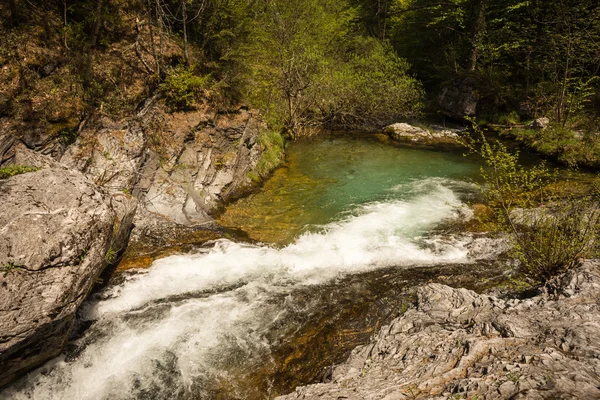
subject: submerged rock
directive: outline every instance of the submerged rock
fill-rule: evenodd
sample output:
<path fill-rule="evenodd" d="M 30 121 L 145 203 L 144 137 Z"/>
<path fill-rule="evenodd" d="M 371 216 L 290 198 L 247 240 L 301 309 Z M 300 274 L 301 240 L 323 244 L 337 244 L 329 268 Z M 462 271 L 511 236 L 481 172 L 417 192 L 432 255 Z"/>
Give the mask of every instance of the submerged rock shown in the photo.
<path fill-rule="evenodd" d="M 600 261 L 588 261 L 581 268 L 568 273 L 555 285 L 536 297 L 522 300 L 504 300 L 438 284 L 429 284 L 418 288 L 416 307 L 382 328 L 369 345 L 356 348 L 346 362 L 334 368 L 330 382 L 300 387 L 293 393 L 278 399 L 282 400 L 303 399 L 369 399 L 450 398 L 455 395 L 465 398 L 506 399 L 600 398 L 600 305 L 597 300 L 600 296 Z"/>
<path fill-rule="evenodd" d="M 100 189 L 79 172 L 67 169 L 50 160 L 45 160 L 48 167 L 0 181 L 0 386 L 59 354 L 68 338 L 74 323 L 76 312 L 106 266 L 117 261 L 118 255 L 126 246 L 137 202 L 124 195 L 110 195 Z M 32 153 L 28 159 L 33 164 L 38 153 Z"/>

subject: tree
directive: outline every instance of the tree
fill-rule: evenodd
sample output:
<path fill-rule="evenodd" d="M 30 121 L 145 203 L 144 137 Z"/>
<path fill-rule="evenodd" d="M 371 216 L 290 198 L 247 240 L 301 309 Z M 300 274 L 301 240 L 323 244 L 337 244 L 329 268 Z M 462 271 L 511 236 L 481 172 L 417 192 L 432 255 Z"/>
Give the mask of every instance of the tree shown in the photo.
<path fill-rule="evenodd" d="M 302 134 L 308 129 L 327 125 L 354 126 L 365 124 L 380 124 L 386 120 L 416 111 L 421 93 L 417 82 L 406 75 L 408 67 L 405 61 L 398 58 L 391 49 L 384 46 L 375 39 L 365 39 L 358 34 L 354 23 L 357 19 L 356 11 L 344 0 L 288 0 L 270 0 L 265 2 L 254 16 L 249 39 L 243 46 L 240 52 L 249 68 L 246 94 L 249 99 L 261 108 L 269 120 L 280 124 L 282 129 L 293 137 Z"/>
<path fill-rule="evenodd" d="M 389 14 L 392 44 L 396 50 L 412 64 L 416 73 L 431 91 L 435 91 L 445 82 L 463 74 L 473 74 L 482 78 L 494 92 L 498 108 L 507 111 L 519 109 L 527 111 L 531 116 L 547 115 L 564 125 L 584 110 L 593 111 L 592 100 L 598 101 L 598 73 L 600 69 L 600 4 L 592 0 L 573 1 L 561 0 L 500 0 L 491 2 L 487 0 L 395 0 L 391 5 Z"/>

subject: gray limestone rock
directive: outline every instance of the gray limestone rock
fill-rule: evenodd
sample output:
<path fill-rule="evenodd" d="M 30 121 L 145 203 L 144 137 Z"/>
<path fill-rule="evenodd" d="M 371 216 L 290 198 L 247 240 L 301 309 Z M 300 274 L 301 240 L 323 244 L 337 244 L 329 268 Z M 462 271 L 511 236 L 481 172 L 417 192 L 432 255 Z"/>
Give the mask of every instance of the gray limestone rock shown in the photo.
<path fill-rule="evenodd" d="M 442 113 L 452 118 L 461 119 L 467 116 L 474 116 L 477 111 L 478 104 L 480 100 L 480 88 L 482 84 L 477 78 L 468 76 L 458 78 L 443 88 L 438 98 L 438 103 Z"/>
<path fill-rule="evenodd" d="M 126 246 L 135 209 L 135 201 L 125 196 L 114 196 L 100 190 L 81 173 L 56 165 L 0 181 L 0 386 L 60 353 L 70 333 L 77 310 L 88 294 L 102 271 L 109 263 L 116 262 L 116 255 Z"/>
<path fill-rule="evenodd" d="M 331 382 L 298 387 L 295 392 L 278 399 L 282 400 L 305 399 L 436 399 L 461 398 L 510 399 L 600 398 L 600 261 L 587 261 L 581 268 L 564 275 L 539 296 L 528 299 L 507 301 L 462 289 L 455 289 L 439 284 L 429 284 L 418 288 L 416 306 L 380 330 L 369 345 L 355 349 L 347 361 L 334 369 Z"/>
<path fill-rule="evenodd" d="M 208 226 L 213 222 L 212 214 L 221 208 L 226 202 L 250 189 L 252 184 L 249 174 L 256 166 L 263 149 L 257 142 L 263 123 L 259 116 L 243 107 L 229 112 L 218 112 L 207 107 L 185 112 L 166 113 L 164 105 L 156 99 L 149 99 L 136 115 L 121 121 L 114 121 L 104 117 L 86 123 L 80 131 L 76 142 L 68 148 L 60 160 L 64 164 L 82 172 L 96 183 L 112 193 L 130 193 L 140 200 L 140 208 L 136 216 L 132 239 L 137 242 L 145 236 L 160 237 L 173 231 L 174 227 Z"/>
<path fill-rule="evenodd" d="M 407 123 L 395 123 L 384 128 L 384 132 L 394 139 L 400 141 L 405 141 L 429 144 L 442 143 L 446 144 L 451 143 L 455 143 L 460 131 L 456 129 L 450 129 L 437 126 L 432 126 L 427 129 L 414 126 Z"/>
<path fill-rule="evenodd" d="M 538 118 L 531 122 L 528 126 L 530 128 L 540 130 L 544 130 L 548 127 L 550 123 L 550 119 L 545 117 L 541 117 L 543 118 Z"/>

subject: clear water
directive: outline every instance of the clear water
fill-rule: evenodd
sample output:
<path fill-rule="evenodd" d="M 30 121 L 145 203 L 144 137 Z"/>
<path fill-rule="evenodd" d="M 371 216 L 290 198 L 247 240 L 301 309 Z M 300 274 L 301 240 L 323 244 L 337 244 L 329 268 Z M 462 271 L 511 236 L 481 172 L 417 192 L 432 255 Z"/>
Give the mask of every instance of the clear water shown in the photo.
<path fill-rule="evenodd" d="M 218 222 L 225 226 L 244 230 L 251 239 L 268 243 L 289 244 L 300 234 L 309 230 L 318 231 L 322 225 L 339 219 L 360 209 L 361 205 L 371 202 L 382 202 L 406 199 L 415 197 L 413 183 L 424 179 L 445 178 L 448 185 L 457 193 L 464 194 L 473 188 L 455 184 L 451 181 L 471 181 L 478 177 L 479 167 L 475 160 L 463 156 L 462 152 L 439 152 L 393 146 L 380 140 L 375 135 L 354 137 L 342 136 L 296 142 L 289 146 L 286 166 L 276 171 L 273 176 L 260 191 L 230 206 Z"/>
<path fill-rule="evenodd" d="M 110 287 L 86 303 L 80 317 L 92 325 L 82 337 L 72 343 L 68 352 L 2 393 L 0 397 L 22 399 L 192 399 L 225 398 L 253 399 L 268 398 L 278 393 L 269 383 L 258 385 L 252 379 L 254 371 L 280 365 L 271 350 L 294 339 L 301 327 L 316 321 L 314 312 L 324 306 L 316 298 L 326 298 L 327 307 L 336 307 L 335 288 L 344 284 L 346 277 L 379 271 L 401 270 L 406 267 L 469 263 L 486 256 L 485 251 L 475 255 L 472 248 L 487 248 L 469 236 L 437 236 L 429 233 L 440 223 L 469 216 L 463 200 L 474 191 L 470 179 L 478 168 L 460 155 L 392 147 L 373 139 L 359 138 L 333 138 L 308 143 L 295 143 L 290 149 L 290 161 L 256 194 L 235 204 L 221 217 L 223 222 L 244 229 L 251 238 L 276 245 L 238 243 L 222 239 L 195 253 L 172 256 L 156 261 L 151 268 L 129 274 L 123 283 Z M 272 367 L 269 376 L 276 376 L 278 370 Z"/>

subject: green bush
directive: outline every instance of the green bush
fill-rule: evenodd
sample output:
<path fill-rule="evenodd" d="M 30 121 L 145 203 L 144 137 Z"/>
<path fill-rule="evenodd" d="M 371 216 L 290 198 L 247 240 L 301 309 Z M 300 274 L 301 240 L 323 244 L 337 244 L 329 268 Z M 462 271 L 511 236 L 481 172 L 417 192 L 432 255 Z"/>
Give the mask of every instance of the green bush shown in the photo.
<path fill-rule="evenodd" d="M 0 168 L 0 179 L 6 179 L 13 176 L 30 172 L 33 172 L 39 170 L 39 168 L 30 166 L 20 165 L 12 165 L 6 167 Z"/>
<path fill-rule="evenodd" d="M 190 109 L 195 103 L 200 92 L 208 86 L 211 78 L 210 74 L 203 76 L 199 76 L 194 74 L 191 68 L 180 68 L 171 69 L 164 82 L 160 86 L 160 90 L 165 96 L 168 105 L 178 110 Z"/>
<path fill-rule="evenodd" d="M 500 115 L 498 118 L 498 123 L 504 125 L 510 126 L 517 125 L 520 121 L 520 117 L 518 113 L 514 111 L 510 112 L 511 113 Z"/>
<path fill-rule="evenodd" d="M 588 166 L 597 168 L 600 167 L 600 137 L 593 130 L 589 132 L 576 132 L 571 128 L 558 125 L 553 125 L 545 130 L 524 129 L 511 132 L 511 135 L 536 151 L 542 154 L 553 158 L 570 167 Z"/>
<path fill-rule="evenodd" d="M 405 60 L 398 57 L 391 48 L 373 38 L 356 37 L 352 42 L 346 56 L 332 69 L 320 88 L 318 107 L 326 123 L 336 126 L 355 128 L 377 126 L 382 126 L 399 119 L 419 116 L 423 106 L 422 101 L 424 93 L 419 82 L 408 73 L 410 66 Z"/>
<path fill-rule="evenodd" d="M 491 145 L 481 133 L 480 138 L 468 145 L 471 150 L 482 156 L 485 165 L 480 171 L 485 184 L 482 188 L 486 199 L 493 211 L 490 223 L 492 229 L 507 234 L 512 243 L 512 255 L 520 261 L 524 273 L 536 281 L 545 282 L 558 274 L 576 266 L 581 258 L 593 256 L 597 253 L 596 237 L 600 232 L 600 210 L 596 192 L 583 195 L 560 195 L 551 189 L 557 180 L 557 175 L 551 172 L 546 165 L 542 163 L 530 168 L 523 167 L 518 161 L 519 153 L 510 153 L 500 141 Z"/>

